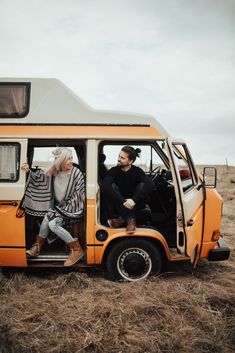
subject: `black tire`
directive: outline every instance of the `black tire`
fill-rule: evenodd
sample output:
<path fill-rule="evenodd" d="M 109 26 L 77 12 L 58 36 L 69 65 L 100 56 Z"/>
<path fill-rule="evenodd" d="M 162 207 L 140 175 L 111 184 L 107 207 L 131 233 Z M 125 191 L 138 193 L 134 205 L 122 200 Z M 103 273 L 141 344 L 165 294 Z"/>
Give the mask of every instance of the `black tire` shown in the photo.
<path fill-rule="evenodd" d="M 162 268 L 162 258 L 160 253 L 156 246 L 155 246 L 150 242 L 143 239 L 129 239 L 123 239 L 118 244 L 114 244 L 107 257 L 107 269 L 110 280 L 119 280 L 121 279 L 129 281 L 136 281 L 147 277 L 152 274 L 156 275 L 160 273 Z"/>

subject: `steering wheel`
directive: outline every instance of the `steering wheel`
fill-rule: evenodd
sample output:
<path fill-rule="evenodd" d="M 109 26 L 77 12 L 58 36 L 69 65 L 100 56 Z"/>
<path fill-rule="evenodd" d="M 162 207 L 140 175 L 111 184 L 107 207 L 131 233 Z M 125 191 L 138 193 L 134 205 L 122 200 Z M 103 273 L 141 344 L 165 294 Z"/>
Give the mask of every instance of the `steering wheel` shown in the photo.
<path fill-rule="evenodd" d="M 150 172 L 149 176 L 152 180 L 153 181 L 155 180 L 160 173 L 161 169 L 161 168 L 162 167 L 158 166 L 156 167 Z"/>

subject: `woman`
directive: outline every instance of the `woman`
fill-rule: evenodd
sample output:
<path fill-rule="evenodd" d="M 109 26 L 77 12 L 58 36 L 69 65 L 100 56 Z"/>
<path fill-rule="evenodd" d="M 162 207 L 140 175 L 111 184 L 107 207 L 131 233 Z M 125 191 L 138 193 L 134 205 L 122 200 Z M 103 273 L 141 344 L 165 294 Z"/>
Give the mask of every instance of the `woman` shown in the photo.
<path fill-rule="evenodd" d="M 46 238 L 48 237 L 50 230 L 66 243 L 70 245 L 71 253 L 63 266 L 73 266 L 83 255 L 83 251 L 77 239 L 74 239 L 68 231 L 64 227 L 77 221 L 83 215 L 84 201 L 84 179 L 80 170 L 73 165 L 73 157 L 70 149 L 64 147 L 60 147 L 53 151 L 55 159 L 52 165 L 46 173 L 40 170 L 34 172 L 29 170 L 29 165 L 25 162 L 20 168 L 29 173 L 23 206 L 28 214 L 39 215 L 45 214 L 44 218 L 41 224 L 40 229 L 35 242 L 30 249 L 26 252 L 30 257 L 34 257 L 38 256 Z"/>

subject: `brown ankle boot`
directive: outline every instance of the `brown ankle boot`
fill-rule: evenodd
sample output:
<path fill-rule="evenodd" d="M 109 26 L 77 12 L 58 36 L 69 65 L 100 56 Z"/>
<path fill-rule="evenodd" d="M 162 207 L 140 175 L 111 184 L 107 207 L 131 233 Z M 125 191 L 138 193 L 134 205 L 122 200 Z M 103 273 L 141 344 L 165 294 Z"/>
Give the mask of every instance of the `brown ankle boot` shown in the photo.
<path fill-rule="evenodd" d="M 107 222 L 111 229 L 112 228 L 118 228 L 122 226 L 125 222 L 125 220 L 123 218 L 120 217 L 116 218 L 108 219 Z"/>
<path fill-rule="evenodd" d="M 69 244 L 70 246 L 71 251 L 70 255 L 66 261 L 64 262 L 64 266 L 68 267 L 71 266 L 72 266 L 81 259 L 84 253 L 78 241 L 76 241 L 78 240 L 74 241 Z"/>
<path fill-rule="evenodd" d="M 37 257 L 40 253 L 40 251 L 45 241 L 45 238 L 39 236 L 39 235 L 36 237 L 36 241 L 29 250 L 25 251 L 27 252 L 25 253 L 31 257 Z"/>
<path fill-rule="evenodd" d="M 129 218 L 127 221 L 126 233 L 127 232 L 129 234 L 134 233 L 136 228 L 136 220 L 133 218 Z"/>

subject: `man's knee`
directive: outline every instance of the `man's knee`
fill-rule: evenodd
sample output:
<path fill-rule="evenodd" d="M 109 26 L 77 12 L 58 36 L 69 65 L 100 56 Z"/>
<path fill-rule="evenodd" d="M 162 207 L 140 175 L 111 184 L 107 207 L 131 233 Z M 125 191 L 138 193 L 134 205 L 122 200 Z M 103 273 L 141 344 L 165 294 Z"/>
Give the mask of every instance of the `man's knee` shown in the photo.
<path fill-rule="evenodd" d="M 112 183 L 111 185 L 113 190 L 116 192 L 120 192 L 118 185 L 116 183 Z"/>
<path fill-rule="evenodd" d="M 144 186 L 144 182 L 141 182 L 137 185 L 136 190 L 137 191 L 142 190 Z"/>

